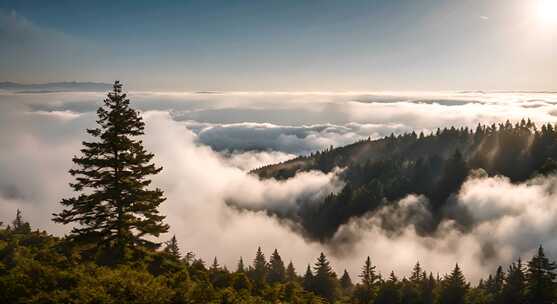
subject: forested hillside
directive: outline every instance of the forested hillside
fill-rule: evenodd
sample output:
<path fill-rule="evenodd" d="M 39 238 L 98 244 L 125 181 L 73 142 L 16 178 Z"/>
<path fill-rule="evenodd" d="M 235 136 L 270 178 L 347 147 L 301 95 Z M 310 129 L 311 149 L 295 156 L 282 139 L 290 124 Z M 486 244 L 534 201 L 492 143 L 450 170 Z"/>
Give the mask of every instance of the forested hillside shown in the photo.
<path fill-rule="evenodd" d="M 380 274 L 375 267 L 383 261 L 372 261 L 369 257 L 362 262 L 361 272 L 353 279 L 347 271 L 335 272 L 324 253 L 317 257 L 313 265 L 307 265 L 307 269 L 295 269 L 292 262 L 283 260 L 276 248 L 268 259 L 259 247 L 254 256 L 244 259 L 240 256 L 236 267 L 232 271 L 219 263 L 216 257 L 210 264 L 196 257 L 192 252 L 182 252 L 174 236 L 158 250 L 141 246 L 130 248 L 127 255 L 115 261 L 110 250 L 98 248 L 93 252 L 89 246 L 76 244 L 72 239 L 55 237 L 43 231 L 33 230 L 19 211 L 11 224 L 0 227 L 0 303 L 143 303 L 147 304 L 168 303 L 294 303 L 419 304 L 527 304 L 552 303 L 556 300 L 555 264 L 547 258 L 541 247 L 536 255 L 524 266 L 520 260 L 510 265 L 506 271 L 500 266 L 494 274 L 474 285 L 466 281 L 460 266 L 456 265 L 450 273 L 443 275 L 430 273 L 418 263 L 412 268 L 409 277 L 397 277 L 396 273 Z"/>
<path fill-rule="evenodd" d="M 182 252 L 175 236 L 164 242 L 171 228 L 158 208 L 166 200 L 163 189 L 151 188 L 150 177 L 162 171 L 153 161 L 154 155 L 146 150 L 141 139 L 145 126 L 140 113 L 131 108 L 119 82 L 115 82 L 113 89 L 97 112 L 97 127 L 86 131 L 94 140 L 84 142 L 79 155 L 73 158 L 74 167 L 68 172 L 75 178 L 71 185 L 77 195 L 60 200 L 63 210 L 53 215 L 53 222 L 71 226 L 69 234 L 63 237 L 52 236 L 45 231 L 33 230 L 19 209 L 10 224 L 0 223 L 0 303 L 253 303 L 452 304 L 548 304 L 557 302 L 556 265 L 546 257 L 542 246 L 525 266 L 519 259 L 505 270 L 500 266 L 494 274 L 474 285 L 467 281 L 459 265 L 446 275 L 429 272 L 417 263 L 407 277 L 397 277 L 396 273 L 382 274 L 375 267 L 383 262 L 366 258 L 356 280 L 345 270 L 337 273 L 323 252 L 312 265 L 296 270 L 292 261 L 284 261 L 276 248 L 268 259 L 259 247 L 253 258 L 239 259 L 234 271 L 219 263 L 216 256 L 210 264 L 196 257 L 194 247 Z M 309 232 L 318 237 L 329 236 L 340 223 L 410 193 L 423 193 L 433 200 L 432 210 L 442 210 L 449 195 L 458 189 L 471 168 L 485 168 L 491 174 L 507 174 L 517 181 L 533 175 L 551 172 L 555 166 L 550 157 L 555 154 L 555 130 L 547 124 L 538 131 L 532 123 L 523 122 L 516 126 L 479 127 L 476 132 L 452 129 L 428 136 L 411 134 L 374 141 L 361 142 L 345 148 L 333 149 L 278 166 L 258 170 L 262 175 L 282 167 L 283 178 L 296 173 L 295 168 L 284 169 L 291 164 L 307 170 L 313 168 L 328 171 L 337 166 L 346 166 L 343 176 L 347 183 L 341 193 L 327 197 L 324 203 L 301 208 L 298 215 Z"/>
<path fill-rule="evenodd" d="M 450 197 L 458 190 L 472 170 L 479 169 L 489 175 L 503 175 L 515 182 L 523 181 L 538 174 L 547 174 L 557 169 L 557 128 L 549 123 L 538 127 L 529 120 L 523 120 L 514 124 L 508 121 L 497 125 L 478 125 L 475 130 L 464 128 L 446 128 L 427 135 L 412 133 L 391 136 L 376 140 L 365 140 L 344 147 L 332 148 L 285 162 L 260 168 L 251 172 L 263 178 L 287 179 L 302 171 L 316 170 L 326 172 L 339 168 L 345 168 L 340 175 L 347 184 L 340 193 L 330 195 L 320 204 L 300 202 L 300 207 L 295 214 L 276 213 L 301 223 L 309 237 L 324 240 L 331 237 L 339 227 L 353 217 L 357 217 L 399 200 L 412 193 L 423 195 L 429 199 L 429 208 L 434 217 L 432 222 L 422 223 L 418 228 L 420 232 L 425 233 L 434 230 L 441 219 L 452 216 L 445 211 L 451 202 Z"/>

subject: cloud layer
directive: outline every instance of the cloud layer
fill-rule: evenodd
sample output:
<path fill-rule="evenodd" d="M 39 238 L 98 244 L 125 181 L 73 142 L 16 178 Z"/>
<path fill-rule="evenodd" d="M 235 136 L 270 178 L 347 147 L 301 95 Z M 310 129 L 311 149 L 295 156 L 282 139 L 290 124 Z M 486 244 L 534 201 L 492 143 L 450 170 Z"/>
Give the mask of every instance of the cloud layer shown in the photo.
<path fill-rule="evenodd" d="M 321 244 L 304 240 L 295 223 L 285 222 L 263 212 L 240 211 L 228 205 L 232 201 L 261 210 L 294 208 L 300 199 L 319 202 L 321 197 L 342 187 L 335 174 L 309 172 L 283 182 L 259 180 L 246 174 L 247 170 L 331 145 L 339 146 L 358 139 L 415 129 L 426 131 L 451 124 L 472 126 L 477 123 L 528 117 L 540 122 L 554 120 L 557 98 L 554 94 L 501 93 L 497 94 L 461 93 L 459 102 L 451 102 L 455 97 L 435 98 L 436 102 L 424 102 L 426 98 L 378 97 L 360 95 L 324 94 L 186 94 L 132 93 L 133 103 L 143 110 L 147 125 L 145 143 L 148 149 L 156 154 L 156 163 L 164 167 L 162 173 L 154 178 L 154 184 L 163 189 L 168 198 L 161 208 L 184 250 L 192 250 L 205 260 L 216 256 L 232 268 L 240 256 L 251 259 L 257 246 L 261 246 L 268 252 L 277 247 L 286 261 L 293 259 L 299 272 L 322 251 L 329 254 L 337 271 L 346 268 L 355 275 L 366 255 L 370 255 L 384 273 L 393 270 L 405 275 L 417 260 L 434 272 L 445 273 L 456 262 L 460 262 L 469 278 L 476 279 L 519 256 L 526 258 L 542 242 L 551 254 L 557 253 L 556 224 L 557 209 L 554 205 L 557 181 L 554 177 L 534 179 L 522 184 L 513 184 L 503 177 L 471 177 L 455 197 L 457 207 L 465 212 L 472 224 L 466 230 L 451 221 L 445 221 L 433 236 L 418 236 L 413 224 L 429 216 L 425 197 L 408 196 L 395 205 L 353 220 L 341 228 L 330 243 Z M 9 221 L 19 207 L 34 226 L 60 234 L 67 232 L 69 228 L 51 223 L 49 214 L 60 211 L 59 199 L 72 195 L 67 184 L 70 180 L 71 157 L 79 151 L 81 141 L 87 138 L 83 129 L 95 125 L 94 111 L 103 97 L 96 93 L 21 94 L 0 93 L 0 135 L 3 144 L 0 148 L 0 220 Z M 312 122 L 306 124 L 286 121 L 288 117 L 266 117 L 259 114 L 281 109 L 286 113 L 306 113 Z M 217 122 L 222 109 L 238 111 L 242 115 L 228 121 Z M 386 221 L 410 223 L 395 233 L 382 229 Z M 205 120 L 192 120 L 201 110 L 208 115 Z M 335 123 L 327 120 L 337 112 Z M 297 104 L 301 98 L 307 103 Z"/>

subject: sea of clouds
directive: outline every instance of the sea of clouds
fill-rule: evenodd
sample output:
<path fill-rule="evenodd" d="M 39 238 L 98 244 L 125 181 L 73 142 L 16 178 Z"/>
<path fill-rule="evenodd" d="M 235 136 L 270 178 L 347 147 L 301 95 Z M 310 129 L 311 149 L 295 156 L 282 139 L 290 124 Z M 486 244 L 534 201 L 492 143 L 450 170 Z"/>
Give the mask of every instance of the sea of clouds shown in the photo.
<path fill-rule="evenodd" d="M 368 254 L 384 274 L 393 269 L 400 275 L 407 274 L 417 260 L 435 274 L 447 272 L 458 261 L 469 278 L 475 280 L 518 257 L 527 258 L 542 242 L 550 255 L 557 257 L 557 220 L 557 179 L 553 177 L 535 179 L 519 184 L 513 184 L 503 177 L 471 176 L 454 198 L 461 211 L 466 213 L 472 225 L 463 230 L 451 221 L 445 221 L 434 235 L 424 236 L 417 233 L 413 223 L 428 217 L 426 197 L 410 195 L 394 205 L 352 221 L 341 227 L 332 240 L 324 244 L 304 239 L 296 224 L 276 218 L 263 211 L 253 212 L 230 207 L 230 201 L 263 210 L 267 208 L 295 208 L 298 199 L 318 203 L 325 195 L 340 190 L 343 184 L 334 173 L 307 172 L 286 181 L 260 180 L 246 173 L 250 169 L 282 161 L 331 146 L 340 146 L 369 137 L 373 138 L 415 130 L 426 132 L 452 125 L 473 127 L 478 123 L 489 123 L 529 118 L 538 123 L 557 121 L 557 93 L 500 92 L 364 93 L 286 93 L 282 92 L 186 93 L 131 92 L 132 105 L 142 111 L 146 124 L 145 146 L 156 155 L 155 162 L 164 167 L 162 173 L 153 178 L 154 184 L 164 190 L 168 199 L 161 207 L 172 229 L 165 239 L 175 233 L 183 250 L 192 251 L 205 260 L 218 256 L 220 262 L 233 268 L 240 256 L 250 261 L 258 245 L 268 254 L 276 247 L 286 261 L 293 260 L 299 272 L 323 251 L 329 255 L 337 272 L 347 269 L 355 275 Z M 78 154 L 83 140 L 90 140 L 83 130 L 95 126 L 95 110 L 101 104 L 104 94 L 91 92 L 27 93 L 0 92 L 0 221 L 10 221 L 19 207 L 34 227 L 62 235 L 70 229 L 51 222 L 51 213 L 60 212 L 59 200 L 72 195 L 67 170 L 72 167 L 71 156 Z M 395 233 L 383 229 L 385 221 L 400 221 L 408 224 Z"/>

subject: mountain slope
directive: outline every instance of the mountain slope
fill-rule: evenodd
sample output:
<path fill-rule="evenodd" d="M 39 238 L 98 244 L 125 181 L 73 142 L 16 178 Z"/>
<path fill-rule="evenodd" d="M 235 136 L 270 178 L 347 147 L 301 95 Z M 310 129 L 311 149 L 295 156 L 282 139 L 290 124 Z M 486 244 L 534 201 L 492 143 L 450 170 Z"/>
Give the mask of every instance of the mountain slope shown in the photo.
<path fill-rule="evenodd" d="M 365 140 L 343 147 L 329 149 L 282 163 L 268 166 L 251 171 L 261 178 L 287 179 L 302 171 L 316 170 L 328 173 L 336 167 L 345 168 L 340 175 L 346 184 L 341 193 L 328 195 L 320 204 L 300 202 L 295 211 L 286 213 L 276 210 L 267 211 L 289 219 L 301 225 L 308 237 L 323 240 L 331 237 L 340 226 L 352 218 L 362 216 L 383 206 L 391 204 L 413 193 L 427 197 L 432 218 L 415 224 L 418 231 L 422 233 L 434 232 L 441 219 L 452 218 L 464 226 L 469 225 L 464 212 L 454 213 L 452 194 L 456 193 L 471 171 L 480 169 L 489 175 L 505 175 L 515 182 L 523 181 L 537 174 L 547 174 L 557 168 L 557 130 L 549 123 L 539 129 L 529 121 L 524 120 L 514 125 L 509 123 L 487 126 L 480 125 L 474 130 L 463 128 L 443 129 L 429 135 L 411 133 L 374 140 Z M 407 223 L 386 223 L 387 228 L 396 230 Z"/>

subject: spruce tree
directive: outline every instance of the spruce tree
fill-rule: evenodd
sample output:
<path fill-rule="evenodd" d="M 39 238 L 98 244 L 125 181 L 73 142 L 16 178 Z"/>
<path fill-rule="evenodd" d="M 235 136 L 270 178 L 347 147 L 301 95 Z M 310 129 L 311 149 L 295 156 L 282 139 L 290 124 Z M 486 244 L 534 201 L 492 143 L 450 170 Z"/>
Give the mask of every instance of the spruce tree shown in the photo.
<path fill-rule="evenodd" d="M 465 296 L 469 286 L 468 285 L 462 272 L 457 263 L 451 274 L 444 278 L 441 293 L 441 303 L 446 304 L 465 304 Z"/>
<path fill-rule="evenodd" d="M 79 192 L 78 196 L 61 200 L 61 204 L 66 208 L 60 213 L 54 215 L 53 221 L 64 224 L 75 223 L 70 236 L 73 240 L 96 244 L 100 247 L 116 248 L 118 253 L 122 254 L 126 248 L 138 246 L 157 248 L 160 244 L 144 238 L 148 236 L 157 237 L 168 230 L 169 226 L 163 223 L 164 216 L 159 214 L 158 207 L 165 200 L 162 189 L 151 190 L 147 188 L 152 182 L 146 177 L 159 173 L 162 169 L 151 162 L 154 156 L 145 150 L 142 142 L 138 137 L 144 134 L 144 123 L 140 114 L 129 106 L 130 101 L 122 91 L 122 84 L 116 80 L 113 86 L 113 90 L 104 101 L 104 105 L 97 110 L 99 127 L 86 131 L 97 140 L 83 143 L 84 147 L 81 151 L 82 155 L 72 158 L 76 168 L 69 170 L 70 174 L 75 177 L 76 182 L 70 184 L 74 191 Z"/>
<path fill-rule="evenodd" d="M 361 279 L 361 284 L 357 289 L 357 296 L 360 301 L 366 303 L 370 302 L 374 299 L 377 292 L 377 288 L 380 280 L 380 276 L 376 272 L 376 266 L 372 265 L 370 257 L 368 256 L 365 261 L 361 274 L 359 276 Z"/>
<path fill-rule="evenodd" d="M 526 278 L 527 278 L 526 297 L 528 303 L 545 304 L 554 303 L 556 299 L 555 292 L 555 280 L 556 276 L 555 271 L 556 267 L 555 263 L 549 261 L 549 260 L 545 255 L 542 247 L 540 246 L 536 255 L 532 257 L 528 264 L 528 268 Z"/>
<path fill-rule="evenodd" d="M 340 284 L 341 288 L 345 291 L 349 291 L 353 288 L 353 284 L 351 279 L 346 269 L 345 269 L 340 279 Z"/>
<path fill-rule="evenodd" d="M 390 278 L 382 284 L 376 299 L 375 298 L 374 304 L 397 304 L 401 303 L 401 297 L 399 287 L 398 280 L 393 272 L 391 272 Z"/>
<path fill-rule="evenodd" d="M 23 218 L 22 213 L 20 209 L 17 209 L 15 218 L 12 222 L 12 228 L 8 227 L 13 233 L 20 234 L 27 234 L 31 232 L 31 227 L 29 223 L 24 221 Z"/>
<path fill-rule="evenodd" d="M 422 280 L 422 270 L 421 266 L 419 262 L 417 262 L 413 269 L 411 274 L 410 277 L 410 281 L 415 284 L 418 285 Z"/>
<path fill-rule="evenodd" d="M 285 282 L 286 278 L 286 270 L 283 262 L 276 248 L 270 257 L 269 264 L 269 268 L 267 277 L 267 281 L 271 284 L 277 283 L 281 283 Z"/>
<path fill-rule="evenodd" d="M 308 263 L 306 270 L 305 275 L 304 275 L 302 284 L 304 289 L 309 291 L 313 291 L 314 281 L 314 276 L 311 269 L 310 265 Z"/>
<path fill-rule="evenodd" d="M 236 272 L 240 273 L 244 273 L 245 272 L 245 268 L 244 264 L 243 259 L 241 256 L 240 259 L 239 259 Z"/>
<path fill-rule="evenodd" d="M 502 292 L 502 303 L 509 304 L 525 304 L 525 288 L 526 280 L 524 271 L 521 259 L 519 259 L 517 263 L 512 263 L 509 267 L 506 277 L 505 285 Z"/>
<path fill-rule="evenodd" d="M 298 280 L 298 278 L 293 264 L 292 261 L 290 261 L 286 269 L 286 278 L 288 282 L 293 282 Z"/>
<path fill-rule="evenodd" d="M 253 264 L 252 279 L 254 282 L 256 288 L 260 289 L 264 287 L 266 283 L 267 271 L 267 265 L 264 254 L 262 252 L 261 247 L 258 247 L 255 258 Z"/>
<path fill-rule="evenodd" d="M 180 260 L 181 258 L 180 250 L 178 244 L 178 243 L 176 238 L 174 234 L 173 237 L 166 243 L 166 247 L 164 249 L 165 252 L 169 254 L 174 258 L 177 260 Z"/>
<path fill-rule="evenodd" d="M 327 300 L 332 303 L 336 299 L 337 293 L 337 286 L 336 275 L 333 271 L 324 253 L 321 253 L 317 261 L 314 266 L 315 274 L 314 279 L 313 290 L 317 295 L 321 296 Z"/>

